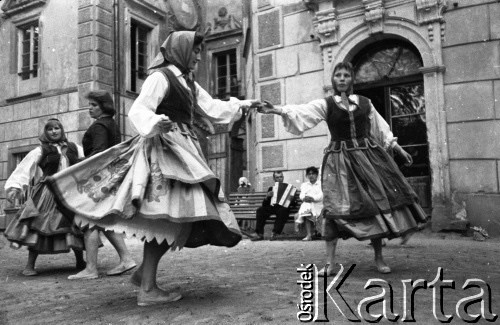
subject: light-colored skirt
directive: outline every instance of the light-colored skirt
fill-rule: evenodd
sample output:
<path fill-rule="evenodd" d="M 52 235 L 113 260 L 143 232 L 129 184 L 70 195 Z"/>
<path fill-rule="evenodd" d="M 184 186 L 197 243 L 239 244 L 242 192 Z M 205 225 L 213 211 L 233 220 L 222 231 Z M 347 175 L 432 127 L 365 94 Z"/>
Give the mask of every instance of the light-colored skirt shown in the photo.
<path fill-rule="evenodd" d="M 178 130 L 148 138 L 136 136 L 54 175 L 48 181 L 60 205 L 77 215 L 77 221 L 80 226 L 96 226 L 104 229 L 135 236 L 149 241 L 156 239 L 159 243 L 166 240 L 172 248 L 195 247 L 208 244 L 231 247 L 237 244 L 241 239 L 241 234 L 235 218 L 228 205 L 224 202 L 219 180 L 209 168 L 203 156 L 196 138 L 189 133 Z"/>

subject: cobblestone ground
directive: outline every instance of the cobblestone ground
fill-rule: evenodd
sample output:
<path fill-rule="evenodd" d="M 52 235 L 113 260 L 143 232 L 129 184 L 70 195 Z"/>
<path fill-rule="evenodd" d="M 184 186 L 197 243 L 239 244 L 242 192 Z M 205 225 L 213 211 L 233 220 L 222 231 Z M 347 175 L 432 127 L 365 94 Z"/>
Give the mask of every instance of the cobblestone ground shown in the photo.
<path fill-rule="evenodd" d="M 105 271 L 117 263 L 117 255 L 108 242 L 99 252 L 99 279 L 83 281 L 67 280 L 67 276 L 74 273 L 74 260 L 72 254 L 46 255 L 39 257 L 37 267 L 40 274 L 34 278 L 20 275 L 27 258 L 26 249 L 14 250 L 9 248 L 6 240 L 0 236 L 0 324 L 298 324 L 297 316 L 300 299 L 308 295 L 297 282 L 301 280 L 297 269 L 301 264 L 315 263 L 322 264 L 324 260 L 324 243 L 320 241 L 305 242 L 293 240 L 251 242 L 247 239 L 230 249 L 209 246 L 169 253 L 162 259 L 159 268 L 159 282 L 162 287 L 181 291 L 184 297 L 178 302 L 160 306 L 138 307 L 136 302 L 137 288 L 129 283 L 130 274 L 114 277 L 105 277 Z M 488 283 L 492 299 L 488 301 L 488 287 L 483 285 L 485 301 L 485 316 L 491 311 L 500 315 L 500 241 L 495 239 L 480 242 L 451 233 L 431 233 L 424 231 L 414 236 L 406 246 L 402 246 L 395 240 L 388 243 L 384 251 L 386 261 L 393 269 L 393 273 L 385 275 L 377 273 L 373 261 L 372 249 L 367 243 L 351 240 L 339 242 L 338 261 L 347 269 L 353 264 L 357 264 L 339 290 L 346 302 L 357 315 L 358 306 L 363 307 L 363 300 L 381 293 L 381 288 L 363 289 L 371 278 L 386 280 L 386 297 L 389 297 L 389 284 L 393 294 L 393 312 L 403 316 L 404 287 L 402 279 L 421 279 L 432 284 L 442 267 L 443 280 L 454 280 L 454 288 L 443 288 L 442 306 L 436 298 L 436 314 L 453 315 L 452 324 L 465 323 L 455 313 L 461 299 L 480 293 L 479 288 L 461 289 L 467 279 L 478 278 Z M 433 290 L 429 288 L 416 291 L 414 298 L 414 316 L 417 324 L 440 324 L 433 314 Z M 323 282 L 318 283 L 318 302 L 320 318 L 324 319 L 325 309 L 330 323 L 343 324 L 351 323 L 339 312 L 330 298 L 323 300 Z M 142 243 L 135 239 L 127 239 L 127 243 L 137 262 L 141 261 Z M 371 314 L 381 313 L 383 304 L 379 302 L 370 307 Z M 467 313 L 479 313 L 481 303 L 473 302 Z M 344 312 L 348 310 L 334 290 L 332 296 Z M 408 320 L 411 310 L 408 306 L 406 316 Z M 381 323 L 390 323 L 383 316 Z M 328 277 L 328 284 L 334 279 Z M 483 319 L 478 323 L 488 323 Z"/>

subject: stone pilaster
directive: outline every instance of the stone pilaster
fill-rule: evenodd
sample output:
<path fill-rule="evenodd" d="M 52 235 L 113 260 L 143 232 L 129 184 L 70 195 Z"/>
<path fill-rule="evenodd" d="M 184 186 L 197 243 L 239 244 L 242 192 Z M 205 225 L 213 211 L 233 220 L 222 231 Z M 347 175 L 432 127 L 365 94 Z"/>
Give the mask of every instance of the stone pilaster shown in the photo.
<path fill-rule="evenodd" d="M 78 80 L 79 104 L 80 108 L 87 106 L 87 102 L 83 97 L 88 91 L 99 89 L 106 90 L 112 93 L 113 89 L 113 12 L 112 1 L 106 0 L 79 0 L 78 17 Z"/>

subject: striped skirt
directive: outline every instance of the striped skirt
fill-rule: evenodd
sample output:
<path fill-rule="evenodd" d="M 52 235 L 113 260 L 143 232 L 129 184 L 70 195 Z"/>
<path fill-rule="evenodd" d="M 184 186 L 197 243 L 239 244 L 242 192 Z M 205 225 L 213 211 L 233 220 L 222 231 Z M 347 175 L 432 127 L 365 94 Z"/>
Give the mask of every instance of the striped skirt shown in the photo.
<path fill-rule="evenodd" d="M 178 130 L 148 138 L 136 136 L 109 149 L 53 175 L 48 181 L 60 205 L 78 216 L 74 220 L 81 226 L 96 226 L 106 230 L 111 230 L 150 241 L 156 239 L 159 243 L 166 240 L 172 248 L 193 247 L 209 244 L 230 247 L 236 245 L 241 239 L 241 234 L 235 218 L 228 205 L 223 201 L 219 180 L 210 169 L 203 157 L 197 139 L 191 135 Z"/>
<path fill-rule="evenodd" d="M 337 236 L 343 238 L 354 237 L 360 240 L 378 238 L 392 238 L 401 236 L 418 228 L 419 224 L 425 223 L 427 219 L 426 214 L 418 203 L 418 198 L 411 186 L 402 174 L 394 161 L 383 148 L 366 138 L 359 147 L 351 148 L 342 141 L 331 143 L 324 157 L 322 169 L 322 188 L 324 196 L 324 207 L 323 214 L 329 225 L 333 223 L 336 227 Z"/>
<path fill-rule="evenodd" d="M 18 212 L 13 220 L 8 224 L 4 234 L 8 240 L 19 245 L 24 245 L 40 254 L 53 254 L 69 252 L 70 249 L 84 250 L 84 246 L 83 233 L 74 226 L 72 215 L 64 214 L 57 208 L 53 195 L 44 183 L 40 182 L 32 188 L 32 194 Z"/>

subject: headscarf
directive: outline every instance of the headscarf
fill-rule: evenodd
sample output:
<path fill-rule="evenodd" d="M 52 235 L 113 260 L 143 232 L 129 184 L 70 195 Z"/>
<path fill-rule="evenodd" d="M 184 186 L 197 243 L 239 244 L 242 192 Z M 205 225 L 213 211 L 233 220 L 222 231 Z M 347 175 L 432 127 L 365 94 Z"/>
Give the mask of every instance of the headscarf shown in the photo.
<path fill-rule="evenodd" d="M 44 127 L 44 129 L 43 133 L 39 136 L 39 140 L 44 144 L 48 144 L 55 143 L 64 144 L 68 141 L 67 140 L 62 123 L 57 119 L 56 118 L 52 118 L 47 121 L 47 122 Z M 57 125 L 61 130 L 61 135 L 60 139 L 56 141 L 52 140 L 50 136 L 48 134 L 48 128 Z"/>
<path fill-rule="evenodd" d="M 171 64 L 175 65 L 184 74 L 189 74 L 190 72 L 188 67 L 191 57 L 194 45 L 195 33 L 194 31 L 177 31 L 171 33 L 166 39 L 160 47 L 160 51 L 148 68 L 151 69 L 162 67 Z"/>

